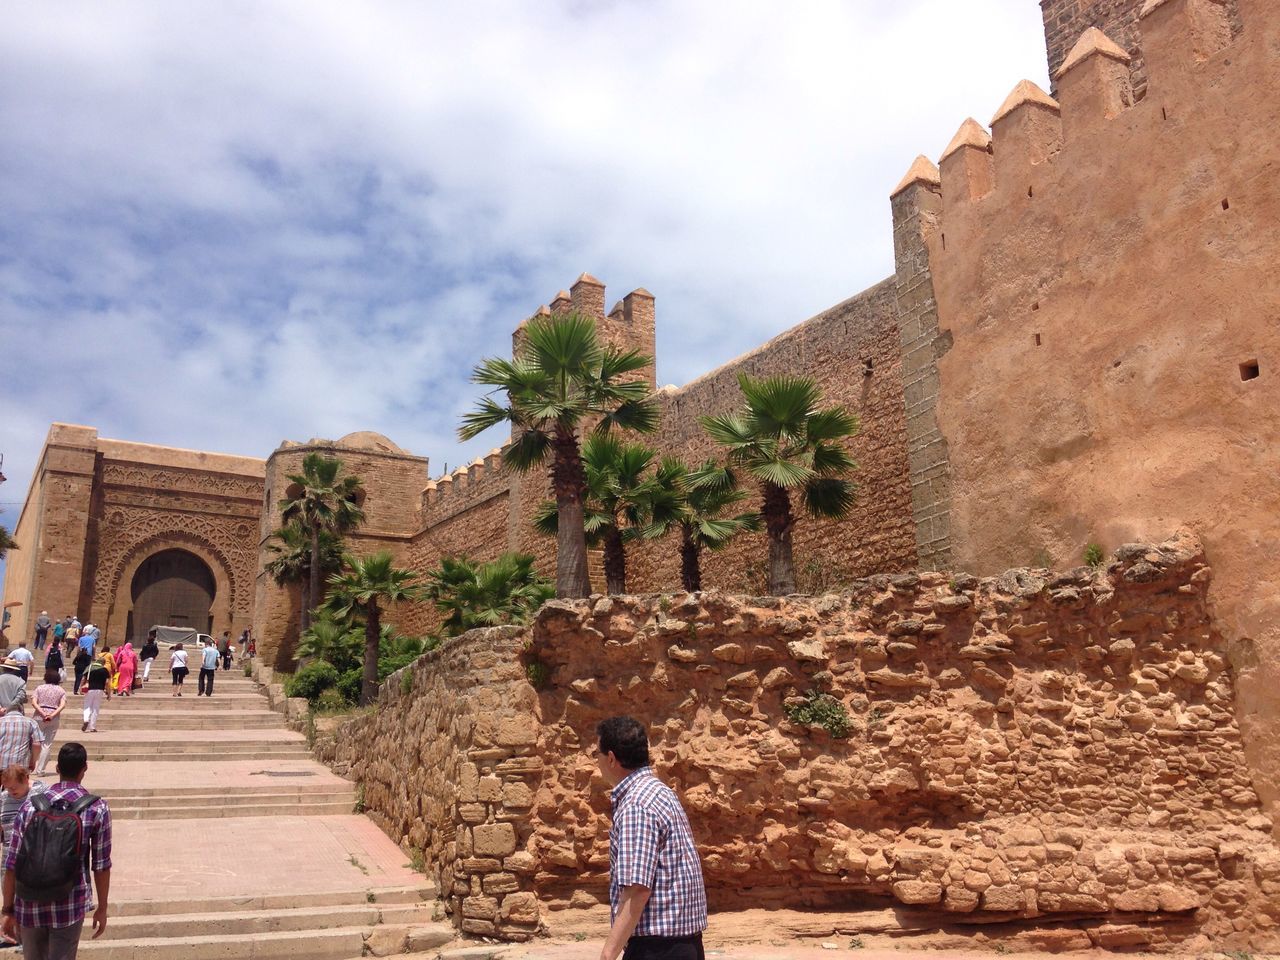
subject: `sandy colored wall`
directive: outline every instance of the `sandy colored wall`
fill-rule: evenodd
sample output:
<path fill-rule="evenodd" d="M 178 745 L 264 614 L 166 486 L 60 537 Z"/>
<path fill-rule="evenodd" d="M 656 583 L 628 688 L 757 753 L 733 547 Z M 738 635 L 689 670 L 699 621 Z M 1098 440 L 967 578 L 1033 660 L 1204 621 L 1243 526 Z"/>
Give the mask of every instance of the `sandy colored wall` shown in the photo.
<path fill-rule="evenodd" d="M 1208 611 L 1209 567 L 1195 538 L 1185 534 L 1158 546 L 1128 545 L 1104 571 L 1015 571 L 991 579 L 905 574 L 858 582 L 850 594 L 812 598 L 744 598 L 714 593 L 553 602 L 529 629 L 502 628 L 465 635 L 384 682 L 377 714 L 350 721 L 317 745 L 322 757 L 361 783 L 370 813 L 405 846 L 423 850 L 456 921 L 468 932 L 525 937 L 546 910 L 597 903 L 607 896 L 608 795 L 589 754 L 595 723 L 624 711 L 649 720 L 655 768 L 681 794 L 699 844 L 712 907 L 823 907 L 847 912 L 841 932 L 942 936 L 948 945 L 972 944 L 973 931 L 1027 947 L 1273 945 L 1280 906 L 1280 857 L 1244 767 L 1230 665 Z M 783 707 L 816 686 L 843 702 L 853 722 L 847 740 L 787 721 Z M 543 664 L 550 681 L 540 692 L 525 682 L 523 661 Z"/>
<path fill-rule="evenodd" d="M 256 532 L 258 559 L 254 588 L 253 624 L 260 655 L 276 667 L 290 670 L 298 636 L 298 594 L 295 589 L 279 588 L 263 569 L 274 555 L 267 549 L 271 533 L 280 526 L 279 502 L 286 497 L 287 475 L 301 473 L 303 459 L 312 452 L 340 459 L 344 474 L 359 477 L 365 496 L 362 505 L 366 519 L 357 530 L 345 537 L 346 549 L 360 556 L 388 548 L 400 566 L 406 565 L 411 534 L 420 528 L 421 493 L 428 478 L 428 459 L 410 454 L 379 434 L 361 431 L 335 441 L 314 439 L 304 444 L 285 442 L 267 460 L 262 515 Z M 392 610 L 387 613 L 386 622 L 399 626 L 401 620 L 412 616 L 408 610 Z"/>
<path fill-rule="evenodd" d="M 956 568 L 988 573 L 1012 564 L 1077 562 L 1089 540 L 1109 547 L 1181 523 L 1200 534 L 1219 577 L 1212 594 L 1237 668 L 1248 765 L 1258 790 L 1274 811 L 1280 793 L 1280 584 L 1280 424 L 1276 388 L 1280 364 L 1280 192 L 1275 189 L 1280 123 L 1280 7 L 1258 0 L 1238 4 L 1243 29 L 1233 42 L 1223 7 L 1205 2 L 1169 0 L 1140 23 L 1149 84 L 1145 100 L 1124 108 L 1123 68 L 1104 56 L 1092 57 L 1060 79 L 1061 112 L 1030 104 L 996 125 L 992 155 L 970 150 L 942 165 L 940 214 L 928 245 L 942 326 L 953 343 L 937 364 L 941 383 L 938 419 L 951 451 L 953 542 Z M 1242 380 L 1242 365 L 1257 362 L 1261 376 Z"/>
<path fill-rule="evenodd" d="M 663 420 L 651 443 L 663 454 L 675 454 L 694 466 L 709 457 L 723 461 L 723 452 L 700 427 L 699 417 L 740 409 L 742 401 L 737 379 L 741 372 L 751 376 L 802 373 L 816 377 L 827 404 L 841 404 L 860 419 L 861 430 L 847 446 L 857 462 L 858 501 L 849 519 L 836 523 L 801 517 L 795 532 L 795 552 L 801 592 L 821 592 L 870 573 L 908 570 L 916 560 L 907 465 L 895 285 L 889 279 L 796 326 L 744 356 L 677 389 L 659 393 Z M 763 533 L 739 537 L 726 551 L 704 554 L 703 586 L 739 592 L 765 592 L 767 542 Z M 629 589 L 634 592 L 677 589 L 680 584 L 678 537 L 654 544 L 639 544 L 629 549 Z M 738 509 L 759 508 L 759 496 L 751 489 L 752 497 Z"/>
<path fill-rule="evenodd" d="M 8 636 L 12 645 L 20 638 L 32 640 L 34 618 L 44 609 L 52 615 L 87 614 L 90 603 L 84 580 L 89 536 L 98 436 L 94 428 L 54 423 L 48 433 L 16 531 L 20 549 L 9 556 L 9 562 L 25 566 L 25 573 L 14 578 L 6 577 L 5 602 L 20 601 L 24 606 L 14 608 Z"/>

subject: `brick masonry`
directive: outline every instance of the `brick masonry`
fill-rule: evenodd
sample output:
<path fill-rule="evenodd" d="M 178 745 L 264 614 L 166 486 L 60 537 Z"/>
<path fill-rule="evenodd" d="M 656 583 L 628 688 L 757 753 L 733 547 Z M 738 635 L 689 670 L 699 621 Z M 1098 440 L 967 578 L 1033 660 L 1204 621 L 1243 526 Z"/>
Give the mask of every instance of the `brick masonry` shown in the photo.
<path fill-rule="evenodd" d="M 936 185 L 916 181 L 892 197 L 896 272 L 895 286 L 905 423 L 905 439 L 911 490 L 911 512 L 915 527 L 914 534 L 920 567 L 929 570 L 949 570 L 951 563 L 950 526 L 951 482 L 947 442 L 938 427 L 936 409 L 940 385 L 936 363 L 949 344 L 949 335 L 940 335 L 937 304 L 934 294 L 926 236 L 934 231 L 942 205 Z"/>

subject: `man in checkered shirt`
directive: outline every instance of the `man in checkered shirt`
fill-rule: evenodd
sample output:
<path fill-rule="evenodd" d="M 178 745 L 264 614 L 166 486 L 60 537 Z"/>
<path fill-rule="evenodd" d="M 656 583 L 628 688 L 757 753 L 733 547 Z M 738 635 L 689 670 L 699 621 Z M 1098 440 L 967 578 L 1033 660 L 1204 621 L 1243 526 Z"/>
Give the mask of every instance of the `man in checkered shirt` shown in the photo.
<path fill-rule="evenodd" d="M 90 847 L 79 882 L 66 899 L 49 902 L 34 902 L 16 896 L 15 869 L 24 831 L 33 813 L 30 800 L 24 802 L 13 825 L 4 861 L 2 928 L 4 934 L 12 940 L 20 927 L 24 960 L 75 960 L 85 915 L 92 909 L 92 938 L 98 938 L 106 930 L 112 847 L 111 816 L 106 802 L 99 798 L 81 812 L 82 832 Z M 45 794 L 50 801 L 62 800 L 73 803 L 88 792 L 80 785 L 88 766 L 86 749 L 80 743 L 67 743 L 61 748 L 57 760 L 59 783 L 49 787 Z M 95 909 L 89 881 L 90 871 L 97 891 L 97 904 Z"/>
<path fill-rule="evenodd" d="M 610 834 L 610 875 L 611 929 L 601 954 L 601 960 L 615 960 L 624 947 L 623 960 L 704 960 L 702 933 L 707 924 L 707 908 L 701 866 L 688 821 L 675 792 L 656 778 L 650 767 L 646 729 L 632 717 L 613 717 L 598 724 L 597 762 L 605 780 L 612 786 L 612 826 Z"/>

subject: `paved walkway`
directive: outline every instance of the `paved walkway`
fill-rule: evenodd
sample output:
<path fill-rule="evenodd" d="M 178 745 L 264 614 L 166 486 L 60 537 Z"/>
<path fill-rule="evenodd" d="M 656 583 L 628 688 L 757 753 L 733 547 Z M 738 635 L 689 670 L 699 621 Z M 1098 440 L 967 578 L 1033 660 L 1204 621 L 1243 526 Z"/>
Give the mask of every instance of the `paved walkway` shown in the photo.
<path fill-rule="evenodd" d="M 193 681 L 182 698 L 173 698 L 164 674 L 130 698 L 114 697 L 104 705 L 96 734 L 79 731 L 81 698 L 73 693 L 57 743 L 80 740 L 91 758 L 84 786 L 107 799 L 113 811 L 114 848 L 109 921 L 106 937 L 82 941 L 81 956 L 101 960 L 190 960 L 285 957 L 301 960 L 348 960 L 376 949 L 380 956 L 406 949 L 433 950 L 453 937 L 451 927 L 433 922 L 435 891 L 424 876 L 411 870 L 404 853 L 365 816 L 354 814 L 354 786 L 311 758 L 303 735 L 287 729 L 282 716 L 270 711 L 256 684 L 237 669 L 219 672 L 213 698 L 197 697 Z"/>

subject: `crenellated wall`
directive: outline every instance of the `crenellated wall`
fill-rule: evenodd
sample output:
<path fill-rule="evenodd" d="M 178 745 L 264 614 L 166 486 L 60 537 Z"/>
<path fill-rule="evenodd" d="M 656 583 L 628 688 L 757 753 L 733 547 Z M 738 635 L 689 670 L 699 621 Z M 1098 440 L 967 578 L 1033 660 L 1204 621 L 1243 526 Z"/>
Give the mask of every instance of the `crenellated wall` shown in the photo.
<path fill-rule="evenodd" d="M 819 908 L 841 912 L 840 932 L 928 938 L 933 945 L 962 946 L 994 941 L 1029 948 L 1274 949 L 1280 913 L 1280 856 L 1244 764 L 1231 669 L 1206 599 L 1212 573 L 1195 538 L 1184 533 L 1160 545 L 1126 544 L 1103 570 L 1012 570 L 994 578 L 911 573 L 856 581 L 848 594 L 786 598 L 736 597 L 718 593 L 630 596 L 550 603 L 529 629 L 499 628 L 465 634 L 383 682 L 376 713 L 356 718 L 316 742 L 321 757 L 362 784 L 369 813 L 411 850 L 422 850 L 455 922 L 466 932 L 523 940 L 535 932 L 545 912 L 607 900 L 608 792 L 590 755 L 596 722 L 627 712 L 648 723 L 655 770 L 681 794 L 701 853 L 711 908 Z M 787 717 L 809 690 L 824 690 L 848 712 L 848 735 Z M 546 679 L 538 690 L 524 678 L 530 664 Z"/>
<path fill-rule="evenodd" d="M 939 319 L 934 366 L 940 386 L 934 414 L 949 451 L 950 529 L 954 567 L 988 573 L 1017 563 L 1076 563 L 1091 540 L 1110 547 L 1177 522 L 1197 531 L 1220 575 L 1212 593 L 1238 674 L 1245 753 L 1259 791 L 1272 810 L 1280 799 L 1280 533 L 1280 420 L 1276 386 L 1280 363 L 1280 191 L 1274 186 L 1280 151 L 1280 6 L 1264 0 L 1243 0 L 1232 6 L 1204 0 L 1147 0 L 1136 25 L 1147 76 L 1146 96 L 1135 102 L 1126 50 L 1095 29 L 1078 39 L 1057 75 L 1058 101 L 1026 82 L 1019 84 L 986 130 L 968 120 L 934 170 L 923 169 L 902 189 L 936 212 L 924 229 Z"/>

